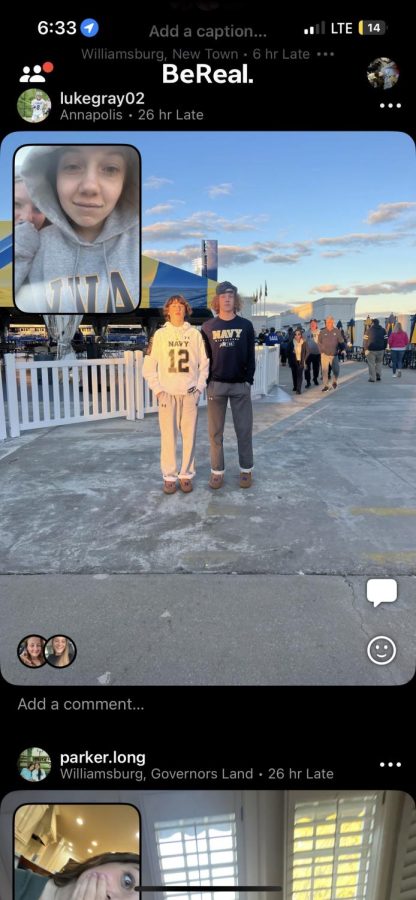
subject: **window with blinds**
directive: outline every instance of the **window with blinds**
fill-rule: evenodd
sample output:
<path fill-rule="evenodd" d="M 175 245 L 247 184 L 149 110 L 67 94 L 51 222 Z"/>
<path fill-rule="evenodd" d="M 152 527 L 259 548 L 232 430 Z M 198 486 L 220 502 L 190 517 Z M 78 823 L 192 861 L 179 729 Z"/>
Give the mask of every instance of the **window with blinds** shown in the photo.
<path fill-rule="evenodd" d="M 409 821 L 407 837 L 402 857 L 400 861 L 401 866 L 399 892 L 398 900 L 416 900 L 416 810 L 413 810 Z"/>
<path fill-rule="evenodd" d="M 155 823 L 155 833 L 162 884 L 183 885 L 185 889 L 180 892 L 167 890 L 164 897 L 179 900 L 224 900 L 224 894 L 215 890 L 215 885 L 228 886 L 238 885 L 237 843 L 235 814 L 159 823 Z M 200 892 L 192 889 L 192 885 L 213 886 L 212 892 Z M 227 900 L 236 900 L 237 892 L 230 891 L 226 895 Z"/>
<path fill-rule="evenodd" d="M 288 869 L 289 875 L 289 900 L 371 900 L 368 891 L 375 827 L 375 819 L 378 799 L 377 794 L 311 802 L 294 802 L 291 810 Z"/>

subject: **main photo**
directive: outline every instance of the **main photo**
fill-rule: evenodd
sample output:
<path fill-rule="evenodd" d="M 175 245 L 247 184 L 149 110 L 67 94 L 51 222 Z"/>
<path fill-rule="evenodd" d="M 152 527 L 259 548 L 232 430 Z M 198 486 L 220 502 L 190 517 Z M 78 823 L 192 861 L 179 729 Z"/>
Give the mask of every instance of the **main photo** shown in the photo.
<path fill-rule="evenodd" d="M 0 560 L 16 645 L 3 648 L 3 664 L 12 681 L 30 677 L 15 657 L 21 635 L 50 633 L 50 604 L 59 613 L 54 631 L 73 636 L 79 649 L 76 664 L 60 676 L 75 684 L 107 676 L 107 683 L 401 683 L 413 675 L 411 579 L 414 568 L 415 511 L 412 505 L 416 339 L 412 249 L 415 231 L 414 146 L 408 135 L 397 133 L 200 133 L 119 133 L 120 146 L 137 147 L 142 161 L 142 249 L 140 306 L 126 315 L 81 313 L 67 316 L 24 311 L 13 306 L 9 258 L 5 247 L 1 299 L 3 370 L 1 477 L 6 503 Z M 26 151 L 21 172 L 11 174 L 7 160 L 26 142 L 14 134 L 3 143 L 1 179 L 6 184 L 3 235 L 10 233 L 11 192 L 27 191 L 25 211 L 14 201 L 15 229 L 48 234 L 27 171 L 36 146 Z M 88 133 L 43 133 L 39 145 L 68 144 L 90 158 Z M 368 602 L 367 579 L 398 581 L 397 602 Z M 393 641 L 397 650 L 388 666 L 372 659 L 365 647 L 379 635 Z M 118 640 L 105 667 L 100 650 L 103 608 Z M 81 196 L 97 196 L 98 186 L 81 178 Z M 99 141 L 114 151 L 114 136 L 102 132 Z M 31 608 L 34 586 L 40 598 L 35 623 Z M 74 611 L 81 596 L 84 634 Z M 56 676 L 43 667 L 42 680 Z"/>
<path fill-rule="evenodd" d="M 117 899 L 140 894 L 140 880 L 144 897 L 167 900 L 221 900 L 224 895 L 233 900 L 336 900 L 396 900 L 412 889 L 412 845 L 415 823 L 414 799 L 401 791 L 361 790 L 259 790 L 132 790 L 125 787 L 118 790 L 88 790 L 44 791 L 35 799 L 27 790 L 11 793 L 3 800 L 0 818 L 2 840 L 0 856 L 4 900 L 10 900 L 14 875 L 14 900 L 77 900 L 81 896 L 88 900 Z"/>

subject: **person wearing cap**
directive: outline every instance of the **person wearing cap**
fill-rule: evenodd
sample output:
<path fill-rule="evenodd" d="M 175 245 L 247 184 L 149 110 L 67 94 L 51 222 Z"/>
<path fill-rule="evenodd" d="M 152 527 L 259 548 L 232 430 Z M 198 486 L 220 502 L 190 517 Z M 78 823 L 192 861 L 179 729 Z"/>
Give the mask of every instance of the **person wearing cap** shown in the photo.
<path fill-rule="evenodd" d="M 314 384 L 318 386 L 318 380 L 321 361 L 321 353 L 318 340 L 319 336 L 319 329 L 317 319 L 311 319 L 309 324 L 310 326 L 308 331 L 306 332 L 305 337 L 307 344 L 307 355 L 305 365 L 305 387 L 308 388 L 311 386 L 311 367 L 312 365 L 313 380 Z"/>
<path fill-rule="evenodd" d="M 208 403 L 208 423 L 210 443 L 211 465 L 210 488 L 219 489 L 223 485 L 225 466 L 224 462 L 223 439 L 227 404 L 229 399 L 237 439 L 240 471 L 240 488 L 250 488 L 252 481 L 253 457 L 252 437 L 253 419 L 251 396 L 251 386 L 254 380 L 255 364 L 255 333 L 251 322 L 237 314 L 241 307 L 241 300 L 235 285 L 227 281 L 218 284 L 211 307 L 217 316 L 206 321 L 201 328 L 210 362 L 210 368 L 207 391 Z"/>
<path fill-rule="evenodd" d="M 329 390 L 329 367 L 331 367 L 333 380 L 332 383 L 333 390 L 337 388 L 337 378 L 339 374 L 339 368 L 338 348 L 339 344 L 343 344 L 343 338 L 340 330 L 335 325 L 333 316 L 328 316 L 325 320 L 325 327 L 319 332 L 318 341 L 321 353 L 321 358 L 323 381 L 324 386 L 321 391 L 326 392 Z"/>

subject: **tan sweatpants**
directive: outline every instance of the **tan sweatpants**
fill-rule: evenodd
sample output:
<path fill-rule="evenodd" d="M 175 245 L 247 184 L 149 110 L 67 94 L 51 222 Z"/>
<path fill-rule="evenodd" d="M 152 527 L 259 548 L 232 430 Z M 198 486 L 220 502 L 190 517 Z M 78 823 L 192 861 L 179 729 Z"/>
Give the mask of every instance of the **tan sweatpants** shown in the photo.
<path fill-rule="evenodd" d="M 163 478 L 167 481 L 176 481 L 177 477 L 181 479 L 192 479 L 195 474 L 195 445 L 198 410 L 195 394 L 173 395 L 163 392 L 158 396 L 159 422 L 161 437 L 161 467 Z M 177 466 L 176 455 L 178 432 L 181 432 L 182 446 L 182 462 L 179 472 Z"/>

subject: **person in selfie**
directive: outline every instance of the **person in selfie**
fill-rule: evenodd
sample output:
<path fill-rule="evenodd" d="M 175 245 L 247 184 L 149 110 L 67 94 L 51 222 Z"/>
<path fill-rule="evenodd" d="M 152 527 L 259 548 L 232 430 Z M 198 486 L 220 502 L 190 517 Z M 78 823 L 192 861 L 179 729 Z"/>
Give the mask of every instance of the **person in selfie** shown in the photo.
<path fill-rule="evenodd" d="M 158 400 L 159 422 L 161 438 L 161 465 L 164 493 L 171 494 L 176 492 L 177 478 L 181 489 L 185 494 L 193 490 L 192 480 L 195 474 L 195 445 L 199 399 L 206 386 L 209 364 L 203 340 L 199 331 L 184 319 L 192 313 L 192 308 L 181 294 L 170 296 L 163 309 L 167 322 L 154 335 L 143 365 L 143 375 Z M 178 431 L 182 439 L 182 453 L 181 466 L 177 466 L 176 456 Z"/>
<path fill-rule="evenodd" d="M 140 297 L 139 161 L 137 152 L 127 145 L 95 145 L 37 146 L 30 149 L 21 168 L 21 174 L 32 202 L 47 218 L 51 225 L 39 231 L 29 220 L 15 226 L 14 238 L 15 268 L 15 301 L 20 311 L 65 314 L 132 312 L 137 307 Z"/>
<path fill-rule="evenodd" d="M 32 773 L 32 780 L 37 782 L 43 780 L 47 777 L 45 772 L 41 769 L 41 766 L 39 762 L 35 762 L 34 767 Z"/>
<path fill-rule="evenodd" d="M 33 762 L 21 768 L 20 773 L 21 777 L 28 781 L 32 781 L 33 779 L 33 773 L 35 768 L 35 764 Z"/>
<path fill-rule="evenodd" d="M 33 204 L 24 181 L 22 177 L 16 176 L 14 183 L 14 220 L 15 226 L 24 222 L 31 222 L 38 231 L 44 226 L 47 221 L 45 214 Z"/>
<path fill-rule="evenodd" d="M 137 898 L 139 893 L 134 893 L 140 885 L 140 858 L 138 854 L 127 852 L 116 852 L 114 853 L 105 853 L 82 862 L 69 861 L 61 871 L 47 876 L 40 875 L 28 869 L 18 868 L 14 870 L 15 885 L 14 900 L 128 900 L 129 896 Z"/>
<path fill-rule="evenodd" d="M 67 667 L 72 663 L 75 657 L 75 652 L 73 647 L 65 636 L 56 635 L 49 640 L 46 646 L 46 659 L 49 664 L 55 667 Z"/>
<path fill-rule="evenodd" d="M 253 451 L 252 441 L 253 417 L 251 397 L 251 386 L 254 382 L 255 364 L 255 335 L 252 323 L 237 314 L 241 307 L 241 300 L 236 286 L 227 281 L 218 284 L 211 308 L 217 315 L 203 323 L 202 332 L 210 362 L 210 369 L 207 392 L 208 400 L 208 425 L 210 441 L 211 463 L 211 471 L 209 486 L 213 489 L 219 489 L 223 486 L 225 466 L 224 460 L 223 439 L 227 404 L 229 399 L 237 439 L 240 470 L 240 488 L 248 488 L 252 485 Z"/>

